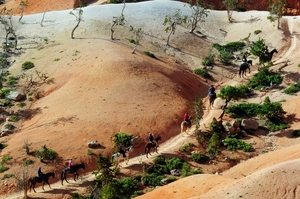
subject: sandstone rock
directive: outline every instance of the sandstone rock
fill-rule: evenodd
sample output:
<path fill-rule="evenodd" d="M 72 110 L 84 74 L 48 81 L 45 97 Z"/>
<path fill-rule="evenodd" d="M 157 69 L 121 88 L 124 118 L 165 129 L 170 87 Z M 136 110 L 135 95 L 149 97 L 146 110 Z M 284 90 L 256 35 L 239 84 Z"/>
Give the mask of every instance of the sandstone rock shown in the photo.
<path fill-rule="evenodd" d="M 243 119 L 241 125 L 243 128 L 243 129 L 248 130 L 257 130 L 259 126 L 259 124 L 256 120 L 250 119 Z"/>
<path fill-rule="evenodd" d="M 97 148 L 101 146 L 98 142 L 99 141 L 96 140 L 89 142 L 88 145 L 89 148 Z"/>
<path fill-rule="evenodd" d="M 170 171 L 171 175 L 176 176 L 180 176 L 181 175 L 179 170 L 178 169 L 174 169 Z"/>
<path fill-rule="evenodd" d="M 9 99 L 16 101 L 20 101 L 25 98 L 25 94 L 17 91 L 10 91 L 10 92 L 7 97 Z"/>

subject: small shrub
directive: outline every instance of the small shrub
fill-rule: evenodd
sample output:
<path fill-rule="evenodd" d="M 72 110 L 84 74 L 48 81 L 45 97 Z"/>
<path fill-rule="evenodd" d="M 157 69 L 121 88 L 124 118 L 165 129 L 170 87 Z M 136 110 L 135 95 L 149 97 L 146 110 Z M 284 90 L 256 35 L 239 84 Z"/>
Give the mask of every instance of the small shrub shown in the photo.
<path fill-rule="evenodd" d="M 5 99 L 5 100 L 0 102 L 0 106 L 1 105 L 5 107 L 9 107 L 13 106 L 13 104 L 11 100 L 9 99 Z"/>
<path fill-rule="evenodd" d="M 155 173 L 151 174 L 146 174 L 145 178 L 144 179 L 145 185 L 157 186 L 161 186 L 161 180 L 165 177 L 162 175 L 158 175 Z"/>
<path fill-rule="evenodd" d="M 203 174 L 203 171 L 198 169 L 193 169 L 189 172 L 193 175 L 200 174 Z"/>
<path fill-rule="evenodd" d="M 202 63 L 203 66 L 211 66 L 215 63 L 214 62 L 215 55 L 211 53 L 209 55 L 203 58 Z"/>
<path fill-rule="evenodd" d="M 54 61 L 59 61 L 61 59 L 59 58 L 55 58 Z"/>
<path fill-rule="evenodd" d="M 289 87 L 284 90 L 284 93 L 292 95 L 290 94 L 292 94 L 296 93 L 300 91 L 300 83 L 296 83 L 298 84 L 293 84 Z"/>
<path fill-rule="evenodd" d="M 255 30 L 254 33 L 256 35 L 260 34 L 262 31 L 260 30 Z"/>
<path fill-rule="evenodd" d="M 167 168 L 168 166 L 169 170 L 176 169 L 181 169 L 184 162 L 185 161 L 179 158 L 167 158 L 166 160 Z"/>
<path fill-rule="evenodd" d="M 295 138 L 296 138 L 300 137 L 300 130 L 298 129 L 299 130 L 294 130 L 292 133 L 292 137 Z"/>
<path fill-rule="evenodd" d="M 6 83 L 10 86 L 13 86 L 17 84 L 19 79 L 18 77 L 10 76 L 8 78 L 8 82 Z"/>
<path fill-rule="evenodd" d="M 5 179 L 9 178 L 14 177 L 14 174 L 4 174 L 3 178 L 1 179 Z"/>
<path fill-rule="evenodd" d="M 232 151 L 239 150 L 243 150 L 245 152 L 250 152 L 254 151 L 253 146 L 241 140 L 234 138 L 226 138 L 224 141 L 224 145 L 227 146 L 227 149 Z"/>
<path fill-rule="evenodd" d="M 30 61 L 27 61 L 22 64 L 22 69 L 25 70 L 31 69 L 31 68 L 35 67 L 34 63 Z"/>
<path fill-rule="evenodd" d="M 26 106 L 26 103 L 24 102 L 19 102 L 17 105 L 21 108 Z"/>
<path fill-rule="evenodd" d="M 135 40 L 133 39 L 128 39 L 129 42 L 135 44 L 136 44 Z"/>
<path fill-rule="evenodd" d="M 190 169 L 191 171 L 190 166 L 188 163 L 184 162 L 182 167 L 181 174 L 182 177 L 185 177 L 190 175 Z"/>
<path fill-rule="evenodd" d="M 14 122 L 18 122 L 20 119 L 21 118 L 17 115 L 12 115 L 9 117 L 9 121 Z"/>
<path fill-rule="evenodd" d="M 155 164 L 153 165 L 148 168 L 148 172 L 149 174 L 154 173 L 159 174 L 157 175 L 169 174 L 170 172 L 167 166 L 165 165 Z"/>
<path fill-rule="evenodd" d="M 9 88 L 5 88 L 6 89 L 2 89 L 0 92 L 0 97 L 3 98 L 4 98 L 10 93 L 11 89 Z"/>
<path fill-rule="evenodd" d="M 197 35 L 198 34 L 203 34 L 198 30 L 196 30 Z"/>
<path fill-rule="evenodd" d="M 215 157 L 216 154 L 219 153 L 219 148 L 221 141 L 221 137 L 219 133 L 214 132 L 211 137 L 209 141 L 209 144 L 207 150 L 208 153 L 211 158 Z"/>
<path fill-rule="evenodd" d="M 47 160 L 53 160 L 57 157 L 58 153 L 53 150 L 46 147 L 46 146 L 45 144 L 42 148 L 42 150 L 36 150 L 35 152 L 36 156 L 42 160 L 46 159 Z"/>
<path fill-rule="evenodd" d="M 181 146 L 179 150 L 182 152 L 189 152 L 193 149 L 191 148 L 195 145 L 194 144 L 190 142 L 188 143 L 187 143 L 182 146 Z"/>
<path fill-rule="evenodd" d="M 13 158 L 10 154 L 7 154 L 3 156 L 1 162 L 2 166 L 4 164 Z"/>
<path fill-rule="evenodd" d="M 95 153 L 90 149 L 89 148 L 87 154 L 90 155 L 95 155 Z"/>
<path fill-rule="evenodd" d="M 9 168 L 5 166 L 1 165 L 0 168 L 0 173 L 2 173 L 8 170 Z"/>
<path fill-rule="evenodd" d="M 196 68 L 195 70 L 194 68 L 194 73 L 204 78 L 207 78 L 208 79 L 212 77 L 207 71 L 201 68 Z"/>
<path fill-rule="evenodd" d="M 164 156 L 160 155 L 156 157 L 155 156 L 154 163 L 157 164 L 162 165 L 166 165 L 166 160 Z"/>
<path fill-rule="evenodd" d="M 148 51 L 144 51 L 145 54 L 152 58 L 156 58 L 156 56 L 152 53 Z"/>
<path fill-rule="evenodd" d="M 16 129 L 15 128 L 15 126 L 13 124 L 7 123 L 7 125 L 6 123 L 4 127 L 7 129 L 12 130 Z"/>
<path fill-rule="evenodd" d="M 199 163 L 203 164 L 204 163 L 208 161 L 209 159 L 209 157 L 199 152 L 195 152 L 197 153 L 193 153 L 191 156 L 191 159 L 196 162 Z"/>
<path fill-rule="evenodd" d="M 23 163 L 24 166 L 27 166 L 34 163 L 34 161 L 30 159 L 26 159 Z"/>
<path fill-rule="evenodd" d="M 134 191 L 134 193 L 130 196 L 133 198 L 137 197 L 144 194 L 145 193 L 141 190 L 138 190 Z"/>

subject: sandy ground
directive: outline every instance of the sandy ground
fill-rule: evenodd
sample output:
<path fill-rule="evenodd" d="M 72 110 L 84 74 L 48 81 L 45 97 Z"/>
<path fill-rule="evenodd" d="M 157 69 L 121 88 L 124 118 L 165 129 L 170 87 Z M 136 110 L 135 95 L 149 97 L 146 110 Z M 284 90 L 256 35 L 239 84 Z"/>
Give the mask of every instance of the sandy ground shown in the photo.
<path fill-rule="evenodd" d="M 28 8 L 27 13 L 39 13 L 24 16 L 21 23 L 16 23 L 16 32 L 19 38 L 20 55 L 13 57 L 16 61 L 10 69 L 12 74 L 19 75 L 22 62 L 29 61 L 35 62 L 35 69 L 54 78 L 54 84 L 44 84 L 35 86 L 42 94 L 42 98 L 27 106 L 25 110 L 30 110 L 31 117 L 24 121 L 16 133 L 7 137 L 0 138 L 0 142 L 7 142 L 9 146 L 2 151 L 1 155 L 10 154 L 15 158 L 10 164 L 12 168 L 9 173 L 27 158 L 33 159 L 36 163 L 30 168 L 32 175 L 39 164 L 45 172 L 55 170 L 58 174 L 70 157 L 75 163 L 86 162 L 87 168 L 85 172 L 81 171 L 81 177 L 79 182 L 61 186 L 57 178 L 51 181 L 53 189 L 37 194 L 29 193 L 30 197 L 57 198 L 68 198 L 68 193 L 80 190 L 84 191 L 93 177 L 87 174 L 95 169 L 96 157 L 88 155 L 87 142 L 97 140 L 102 147 L 92 151 L 96 153 L 110 154 L 113 144 L 111 138 L 115 133 L 126 132 L 140 137 L 140 144 L 131 155 L 137 157 L 129 160 L 129 167 L 122 163 L 125 171 L 138 167 L 148 131 L 152 131 L 156 135 L 161 134 L 164 140 L 159 149 L 159 154 L 174 154 L 183 143 L 195 140 L 193 135 L 180 135 L 180 125 L 183 113 L 187 110 L 186 104 L 192 101 L 196 95 L 206 96 L 208 86 L 213 83 L 219 89 L 227 85 L 236 85 L 246 82 L 249 77 L 242 79 L 237 76 L 238 67 L 229 68 L 219 64 L 211 71 L 214 81 L 206 81 L 193 74 L 192 70 L 201 66 L 201 60 L 211 49 L 211 43 L 227 44 L 227 42 L 241 40 L 251 33 L 250 40 L 255 41 L 260 37 L 265 39 L 270 49 L 275 48 L 280 52 L 274 55 L 274 71 L 288 61 L 288 65 L 281 70 L 284 77 L 283 86 L 289 85 L 300 78 L 298 66 L 300 58 L 296 51 L 299 44 L 299 19 L 295 17 L 283 17 L 282 30 L 278 30 L 266 20 L 267 12 L 252 11 L 244 13 L 234 13 L 235 23 L 228 23 L 225 11 L 210 11 L 209 16 L 198 30 L 204 34 L 199 36 L 188 33 L 188 28 L 179 26 L 170 41 L 171 47 L 165 48 L 167 35 L 162 24 L 164 17 L 179 7 L 184 14 L 190 11 L 179 2 L 157 1 L 127 4 L 124 13 L 127 21 L 125 27 L 117 27 L 114 42 L 110 38 L 110 27 L 113 16 L 118 16 L 122 9 L 123 5 L 96 5 L 100 1 L 84 9 L 84 20 L 75 32 L 75 39 L 70 39 L 71 31 L 76 24 L 76 18 L 69 14 L 71 1 L 63 7 L 47 7 L 42 28 L 40 24 L 44 11 L 38 10 L 42 5 L 36 5 L 36 10 Z M 297 171 L 298 145 L 299 139 L 291 139 L 291 130 L 300 128 L 298 108 L 299 104 L 299 96 L 286 96 L 276 89 L 266 93 L 259 93 L 258 97 L 250 100 L 259 103 L 268 95 L 275 101 L 284 101 L 283 107 L 287 112 L 287 120 L 292 124 L 290 129 L 265 136 L 254 136 L 249 138 L 249 142 L 265 143 L 272 142 L 272 152 L 245 161 L 227 171 L 221 172 L 221 165 L 202 165 L 206 174 L 194 176 L 180 180 L 146 194 L 139 198 L 187 198 L 196 196 L 202 198 L 281 198 L 297 198 L 297 178 L 293 177 Z M 53 163 L 41 163 L 35 157 L 26 155 L 22 149 L 25 140 L 29 141 L 32 152 L 45 144 L 59 153 L 60 160 Z M 127 39 L 135 37 L 128 29 L 129 25 L 142 28 L 144 33 L 137 50 L 136 54 L 131 54 L 133 46 Z M 222 100 L 217 99 L 215 107 L 206 111 L 200 128 L 207 126 L 213 117 L 219 117 Z M 21 194 L 11 195 L 14 187 L 9 180 L 2 180 L 0 188 L 4 198 L 18 198 Z M 145 55 L 143 51 L 153 52 L 158 58 L 153 59 Z M 284 178 L 290 180 L 285 183 L 273 183 Z M 32 74 L 38 82 L 34 69 L 25 73 Z M 254 35 L 253 30 L 262 30 L 262 34 Z M 257 67 L 253 66 L 251 75 L 255 74 Z M 257 150 L 265 148 L 257 144 Z M 256 64 L 258 59 L 251 57 Z M 211 175 L 216 172 L 222 175 Z M 23 86 L 18 89 L 27 90 Z M 20 17 L 15 17 L 16 22 Z"/>

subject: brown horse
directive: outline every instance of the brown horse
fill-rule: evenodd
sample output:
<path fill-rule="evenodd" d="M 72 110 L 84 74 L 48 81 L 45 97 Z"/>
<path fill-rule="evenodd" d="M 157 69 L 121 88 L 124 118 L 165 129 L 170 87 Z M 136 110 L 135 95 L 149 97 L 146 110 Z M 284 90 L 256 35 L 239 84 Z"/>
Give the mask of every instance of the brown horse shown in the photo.
<path fill-rule="evenodd" d="M 146 157 L 148 158 L 148 154 L 152 155 L 151 154 L 150 151 L 153 147 L 154 148 L 156 153 L 158 153 L 157 149 L 158 147 L 158 142 L 161 141 L 162 137 L 159 135 L 152 141 L 154 142 L 148 142 L 145 146 L 145 151 L 144 149 Z"/>
<path fill-rule="evenodd" d="M 264 54 L 259 57 L 259 63 L 261 63 L 270 62 L 272 59 L 274 53 L 278 53 L 277 49 L 273 49 L 273 50 L 269 52 L 265 52 Z"/>
<path fill-rule="evenodd" d="M 212 108 L 214 103 L 214 102 L 216 98 L 217 98 L 216 93 L 213 93 L 209 95 L 209 103 Z"/>
<path fill-rule="evenodd" d="M 192 125 L 192 122 L 191 117 L 190 115 L 189 120 L 191 122 L 183 121 L 181 124 L 181 133 L 186 132 L 188 128 L 189 129 L 190 129 Z"/>

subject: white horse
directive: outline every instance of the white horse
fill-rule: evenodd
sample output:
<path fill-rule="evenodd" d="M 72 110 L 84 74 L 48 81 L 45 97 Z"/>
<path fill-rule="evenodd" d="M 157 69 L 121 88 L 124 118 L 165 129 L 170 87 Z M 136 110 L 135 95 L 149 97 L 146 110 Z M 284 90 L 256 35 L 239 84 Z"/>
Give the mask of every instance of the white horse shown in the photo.
<path fill-rule="evenodd" d="M 124 157 L 122 153 L 118 152 L 112 155 L 112 162 L 118 165 L 119 165 L 119 163 L 121 159 L 125 159 L 126 164 L 128 164 L 129 160 L 129 153 L 133 151 L 133 147 L 131 146 L 128 147 L 124 150 L 125 154 L 126 157 Z"/>
<path fill-rule="evenodd" d="M 181 123 L 181 133 L 185 133 L 183 132 L 188 133 L 186 131 L 191 128 L 192 124 L 191 115 L 189 118 L 190 122 L 184 121 Z"/>

